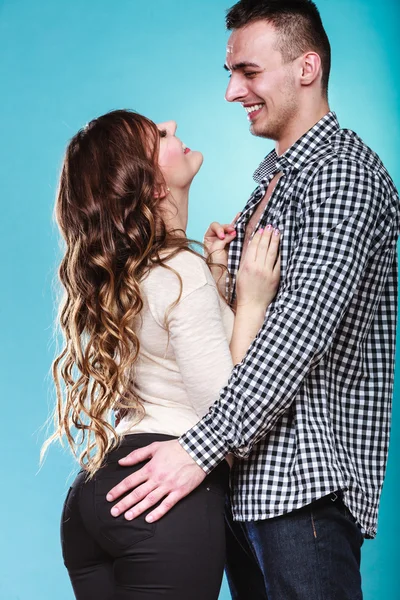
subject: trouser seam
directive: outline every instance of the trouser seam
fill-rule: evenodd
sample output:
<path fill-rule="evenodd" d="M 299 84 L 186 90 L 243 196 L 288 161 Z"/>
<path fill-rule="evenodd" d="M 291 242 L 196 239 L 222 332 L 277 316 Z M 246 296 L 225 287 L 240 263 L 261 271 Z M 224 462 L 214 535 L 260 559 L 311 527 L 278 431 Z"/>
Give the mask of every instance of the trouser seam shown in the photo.
<path fill-rule="evenodd" d="M 318 588 L 318 599 L 323 600 L 322 589 L 321 574 L 320 576 L 321 569 L 321 565 L 318 546 L 318 538 L 317 534 L 315 521 L 312 509 L 311 508 L 310 512 L 313 531 L 314 544 L 316 556 L 317 566 L 317 574 L 318 584 L 317 582 Z"/>

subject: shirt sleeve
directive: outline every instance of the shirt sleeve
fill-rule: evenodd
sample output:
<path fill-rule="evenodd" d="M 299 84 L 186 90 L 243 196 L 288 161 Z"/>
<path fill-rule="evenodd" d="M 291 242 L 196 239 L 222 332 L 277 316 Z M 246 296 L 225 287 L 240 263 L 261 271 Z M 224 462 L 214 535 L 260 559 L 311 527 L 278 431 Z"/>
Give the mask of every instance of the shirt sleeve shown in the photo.
<path fill-rule="evenodd" d="M 296 242 L 292 251 L 278 297 L 268 312 L 263 326 L 242 362 L 234 368 L 227 386 L 202 420 L 180 438 L 181 445 L 206 472 L 211 471 L 229 451 L 242 458 L 247 457 L 255 443 L 265 436 L 292 403 L 301 384 L 312 368 L 317 365 L 331 345 L 336 330 L 360 282 L 370 255 L 389 235 L 390 217 L 385 215 L 383 195 L 375 178 L 357 163 L 337 159 L 337 164 L 323 166 L 313 179 L 304 197 L 296 228 Z"/>
<path fill-rule="evenodd" d="M 170 333 L 170 342 L 174 351 L 176 361 L 191 403 L 199 418 L 205 415 L 213 402 L 227 382 L 231 373 L 233 365 L 225 330 L 223 325 L 218 291 L 214 285 L 207 283 L 192 292 L 179 302 L 171 312 L 168 321 L 168 329 Z"/>

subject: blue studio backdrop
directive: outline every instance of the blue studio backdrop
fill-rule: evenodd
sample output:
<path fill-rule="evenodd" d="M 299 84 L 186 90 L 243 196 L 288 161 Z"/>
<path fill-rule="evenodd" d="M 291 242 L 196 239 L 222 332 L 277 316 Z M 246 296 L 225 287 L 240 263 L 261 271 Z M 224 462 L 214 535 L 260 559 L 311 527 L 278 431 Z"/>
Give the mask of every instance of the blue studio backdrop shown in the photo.
<path fill-rule="evenodd" d="M 39 469 L 39 450 L 45 434 L 42 426 L 55 399 L 49 369 L 55 350 L 53 338 L 54 305 L 53 280 L 59 258 L 58 237 L 51 216 L 62 155 L 68 139 L 90 119 L 111 109 L 131 107 L 157 121 L 176 119 L 180 136 L 187 145 L 204 153 L 205 163 L 192 188 L 188 235 L 199 240 L 211 220 L 229 221 L 240 210 L 253 188 L 252 172 L 273 144 L 250 136 L 243 108 L 225 103 L 226 74 L 223 69 L 227 36 L 223 19 L 230 0 L 156 0 L 150 1 L 68 0 L 0 0 L 0 174 L 1 346 L 2 436 L 3 475 L 0 503 L 0 600 L 66 600 L 74 597 L 61 558 L 58 531 L 61 505 L 75 466 L 68 452 L 54 445 L 43 468 Z M 378 3 L 368 0 L 317 0 L 332 45 L 333 55 L 330 102 L 342 125 L 355 130 L 381 157 L 399 188 L 400 184 L 398 31 L 400 4 L 395 0 Z M 400 489 L 397 475 L 400 438 L 399 382 L 397 377 L 389 464 L 382 499 L 377 540 L 364 543 L 362 571 L 365 600 L 398 598 L 399 571 L 396 559 L 400 529 L 397 514 Z M 231 598 L 225 581 L 219 600 Z"/>

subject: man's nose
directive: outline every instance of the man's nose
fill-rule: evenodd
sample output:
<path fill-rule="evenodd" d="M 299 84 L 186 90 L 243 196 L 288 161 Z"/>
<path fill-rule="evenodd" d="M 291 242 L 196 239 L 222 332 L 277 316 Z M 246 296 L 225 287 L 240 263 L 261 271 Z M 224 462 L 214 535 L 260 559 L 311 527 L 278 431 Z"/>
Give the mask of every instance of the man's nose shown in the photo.
<path fill-rule="evenodd" d="M 242 80 L 238 78 L 234 77 L 234 74 L 232 74 L 227 87 L 225 95 L 225 98 L 228 102 L 243 101 L 247 94 L 247 89 Z"/>

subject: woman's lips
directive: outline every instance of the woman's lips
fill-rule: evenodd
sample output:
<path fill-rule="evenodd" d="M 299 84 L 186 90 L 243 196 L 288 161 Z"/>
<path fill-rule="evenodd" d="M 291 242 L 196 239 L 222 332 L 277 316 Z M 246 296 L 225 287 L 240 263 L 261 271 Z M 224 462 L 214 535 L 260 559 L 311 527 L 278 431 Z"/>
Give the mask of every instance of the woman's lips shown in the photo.
<path fill-rule="evenodd" d="M 190 148 L 185 148 L 184 153 L 184 154 L 188 154 L 187 153 L 191 152 Z"/>

